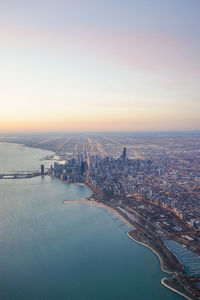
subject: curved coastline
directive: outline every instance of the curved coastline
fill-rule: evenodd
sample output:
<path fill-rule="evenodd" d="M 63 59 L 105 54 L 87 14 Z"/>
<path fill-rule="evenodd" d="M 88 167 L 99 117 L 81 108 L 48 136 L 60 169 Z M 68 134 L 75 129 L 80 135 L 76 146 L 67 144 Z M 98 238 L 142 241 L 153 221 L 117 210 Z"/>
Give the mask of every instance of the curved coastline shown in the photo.
<path fill-rule="evenodd" d="M 129 233 L 136 228 L 119 212 L 119 211 L 112 207 L 101 202 L 97 202 L 95 199 L 95 195 L 93 190 L 87 185 L 83 183 L 76 183 L 76 185 L 81 185 L 86 187 L 91 191 L 91 195 L 85 198 L 82 198 L 78 200 L 68 200 L 63 203 L 65 205 L 71 202 L 88 202 L 88 203 L 96 205 L 96 206 L 105 208 L 110 211 L 115 215 L 124 221 L 128 226 L 132 228 L 132 230 L 128 231 L 127 234 L 128 237 L 135 242 L 144 246 L 150 249 L 158 258 L 160 262 L 160 265 L 161 271 L 165 273 L 170 275 L 174 275 L 174 273 L 166 269 L 165 269 L 162 257 L 160 255 L 155 249 L 148 245 L 133 238 Z M 193 299 L 183 293 L 170 286 L 166 283 L 165 284 L 166 277 L 165 277 L 161 279 L 161 284 L 170 290 L 174 292 L 188 300 L 192 300 Z M 93 196 L 94 198 L 91 197 Z"/>
<path fill-rule="evenodd" d="M 73 184 L 86 187 L 86 188 L 90 190 L 91 194 L 90 196 L 84 198 L 78 199 L 67 200 L 62 203 L 65 205 L 66 205 L 70 203 L 71 202 L 88 202 L 88 203 L 96 205 L 96 206 L 105 208 L 110 211 L 115 215 L 118 217 L 130 227 L 130 228 L 135 229 L 135 227 L 117 210 L 112 207 L 101 202 L 97 202 L 95 198 L 95 193 L 92 188 L 88 185 L 83 183 L 73 183 Z M 61 181 L 68 184 L 66 181 L 62 180 Z"/>
<path fill-rule="evenodd" d="M 129 233 L 131 233 L 129 232 L 131 231 L 127 232 L 128 237 L 139 244 L 140 244 L 147 247 L 148 248 L 153 252 L 156 254 L 159 259 L 161 267 L 161 270 L 165 273 L 172 275 L 175 273 L 169 271 L 164 268 L 164 266 L 162 258 L 158 252 L 154 249 L 148 245 L 142 242 L 138 241 L 132 237 Z"/>
<path fill-rule="evenodd" d="M 160 263 L 161 269 L 163 272 L 168 274 L 173 275 L 174 273 L 169 271 L 164 268 L 162 257 L 160 255 L 157 251 L 148 245 L 139 241 L 138 241 L 131 236 L 130 236 L 129 232 L 127 232 L 127 236 L 131 239 L 139 244 L 140 244 L 147 247 L 148 248 L 154 253 L 156 254 L 159 259 Z M 165 276 L 163 279 L 162 277 L 161 283 L 162 285 L 176 293 L 188 300 L 192 300 L 193 299 L 183 293 L 168 285 L 165 281 L 167 279 Z"/>
<path fill-rule="evenodd" d="M 74 202 L 83 203 L 89 203 L 90 205 L 94 205 L 99 207 L 104 208 L 108 210 L 114 214 L 116 216 L 122 220 L 128 227 L 132 228 L 132 230 L 136 228 L 122 215 L 116 210 L 115 209 L 111 207 L 106 205 L 106 204 L 99 202 L 98 202 L 90 196 L 86 198 L 82 198 L 75 200 L 67 200 L 63 202 L 63 205 L 67 205 Z"/>
<path fill-rule="evenodd" d="M 94 196 L 94 192 L 91 187 L 83 183 L 72 183 L 79 186 L 82 186 L 86 187 L 89 191 L 90 189 L 91 195 L 85 198 L 86 199 L 90 200 L 88 199 L 93 196 Z"/>
<path fill-rule="evenodd" d="M 170 286 L 166 283 L 165 284 L 165 280 L 168 278 L 162 278 L 161 283 L 162 285 L 176 293 L 188 300 L 192 300 L 193 299 L 183 293 L 177 290 Z"/>

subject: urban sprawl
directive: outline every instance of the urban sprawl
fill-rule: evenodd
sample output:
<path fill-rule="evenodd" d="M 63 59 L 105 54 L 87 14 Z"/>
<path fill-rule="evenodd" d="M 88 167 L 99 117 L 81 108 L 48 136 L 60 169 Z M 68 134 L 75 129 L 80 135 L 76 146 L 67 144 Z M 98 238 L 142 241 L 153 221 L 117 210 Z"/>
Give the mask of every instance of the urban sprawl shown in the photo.
<path fill-rule="evenodd" d="M 77 158 L 70 159 L 64 164 L 54 163 L 54 167 L 51 165 L 50 172 L 52 175 L 73 184 L 77 182 L 89 184 L 100 198 L 111 202 L 120 201 L 130 206 L 139 206 L 142 202 L 141 213 L 151 221 L 154 219 L 156 226 L 170 232 L 184 232 L 191 229 L 191 233 L 196 232 L 200 230 L 200 210 L 198 206 L 200 205 L 200 196 L 198 188 L 199 180 L 198 173 L 193 171 L 187 166 L 183 169 L 179 161 L 172 161 L 164 155 L 155 160 L 149 159 L 128 159 L 126 152 L 125 146 L 122 155 L 118 157 L 114 157 L 88 156 L 82 153 L 78 154 Z M 166 214 L 157 215 L 155 208 L 162 208 Z M 184 237 L 190 240 L 193 237 Z"/>
<path fill-rule="evenodd" d="M 169 133 L 135 134 L 131 133 L 117 134 L 80 135 L 76 134 L 70 136 L 64 134 L 54 135 L 10 136 L 2 137 L 0 141 L 20 143 L 30 147 L 52 150 L 55 154 L 50 155 L 44 159 L 57 161 L 47 170 L 41 165 L 41 171 L 36 174 L 47 174 L 60 179 L 68 183 L 82 183 L 90 187 L 93 193 L 87 200 L 100 202 L 110 207 L 119 213 L 131 224 L 132 228 L 127 234 L 131 238 L 140 243 L 144 244 L 158 254 L 163 272 L 169 273 L 174 276 L 161 279 L 163 284 L 189 299 L 200 299 L 200 156 L 200 140 L 199 133 Z M 16 176 L 36 176 L 34 174 L 20 174 Z"/>

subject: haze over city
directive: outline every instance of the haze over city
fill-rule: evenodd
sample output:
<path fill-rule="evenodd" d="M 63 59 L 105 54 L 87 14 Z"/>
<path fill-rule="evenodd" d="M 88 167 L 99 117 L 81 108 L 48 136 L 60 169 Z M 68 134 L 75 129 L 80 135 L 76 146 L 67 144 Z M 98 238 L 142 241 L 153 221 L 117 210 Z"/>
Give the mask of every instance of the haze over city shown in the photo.
<path fill-rule="evenodd" d="M 0 122 L 0 132 L 33 131 L 112 131 L 123 130 L 127 131 L 148 130 L 200 130 L 199 114 L 200 104 L 199 98 L 200 90 L 199 82 L 200 74 L 200 62 L 199 58 L 200 48 L 200 20 L 199 16 L 200 4 L 198 0 L 188 1 L 184 0 L 152 1 L 139 0 L 133 1 L 96 1 L 88 0 L 66 1 L 62 0 L 54 1 L 41 1 L 10 0 L 1 2 L 0 19 L 0 37 L 1 41 L 0 54 L 1 71 L 0 78 L 0 97 L 1 101 Z"/>

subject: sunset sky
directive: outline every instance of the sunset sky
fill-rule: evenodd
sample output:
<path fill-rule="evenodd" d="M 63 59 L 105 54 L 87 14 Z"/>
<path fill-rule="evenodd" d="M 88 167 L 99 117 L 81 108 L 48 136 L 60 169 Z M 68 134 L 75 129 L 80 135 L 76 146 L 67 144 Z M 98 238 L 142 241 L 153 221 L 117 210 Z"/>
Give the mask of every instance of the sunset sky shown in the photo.
<path fill-rule="evenodd" d="M 0 132 L 27 131 L 136 130 L 186 130 L 200 129 L 200 0 L 91 0 L 7 0 L 1 1 L 0 20 Z"/>

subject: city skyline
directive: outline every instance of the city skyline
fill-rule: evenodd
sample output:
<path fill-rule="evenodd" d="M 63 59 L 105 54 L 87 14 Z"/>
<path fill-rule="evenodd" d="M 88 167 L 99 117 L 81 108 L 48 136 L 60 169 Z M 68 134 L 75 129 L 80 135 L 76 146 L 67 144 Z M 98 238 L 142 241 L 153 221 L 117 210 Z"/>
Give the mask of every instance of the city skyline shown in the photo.
<path fill-rule="evenodd" d="M 195 0 L 190 1 L 170 0 L 163 2 L 157 0 L 147 1 L 128 1 L 124 4 L 120 1 L 78 1 L 74 2 L 61 0 L 57 1 L 37 1 L 31 2 L 10 0 L 1 5 L 0 20 L 0 35 L 1 39 L 0 58 L 1 63 L 0 88 L 1 107 L 0 120 L 0 132 L 33 131 L 84 131 L 171 130 L 200 130 L 199 113 L 200 106 L 199 95 L 200 90 L 199 84 L 200 68 L 199 61 L 200 46 L 199 31 L 200 25 L 199 16 L 200 2 Z"/>

